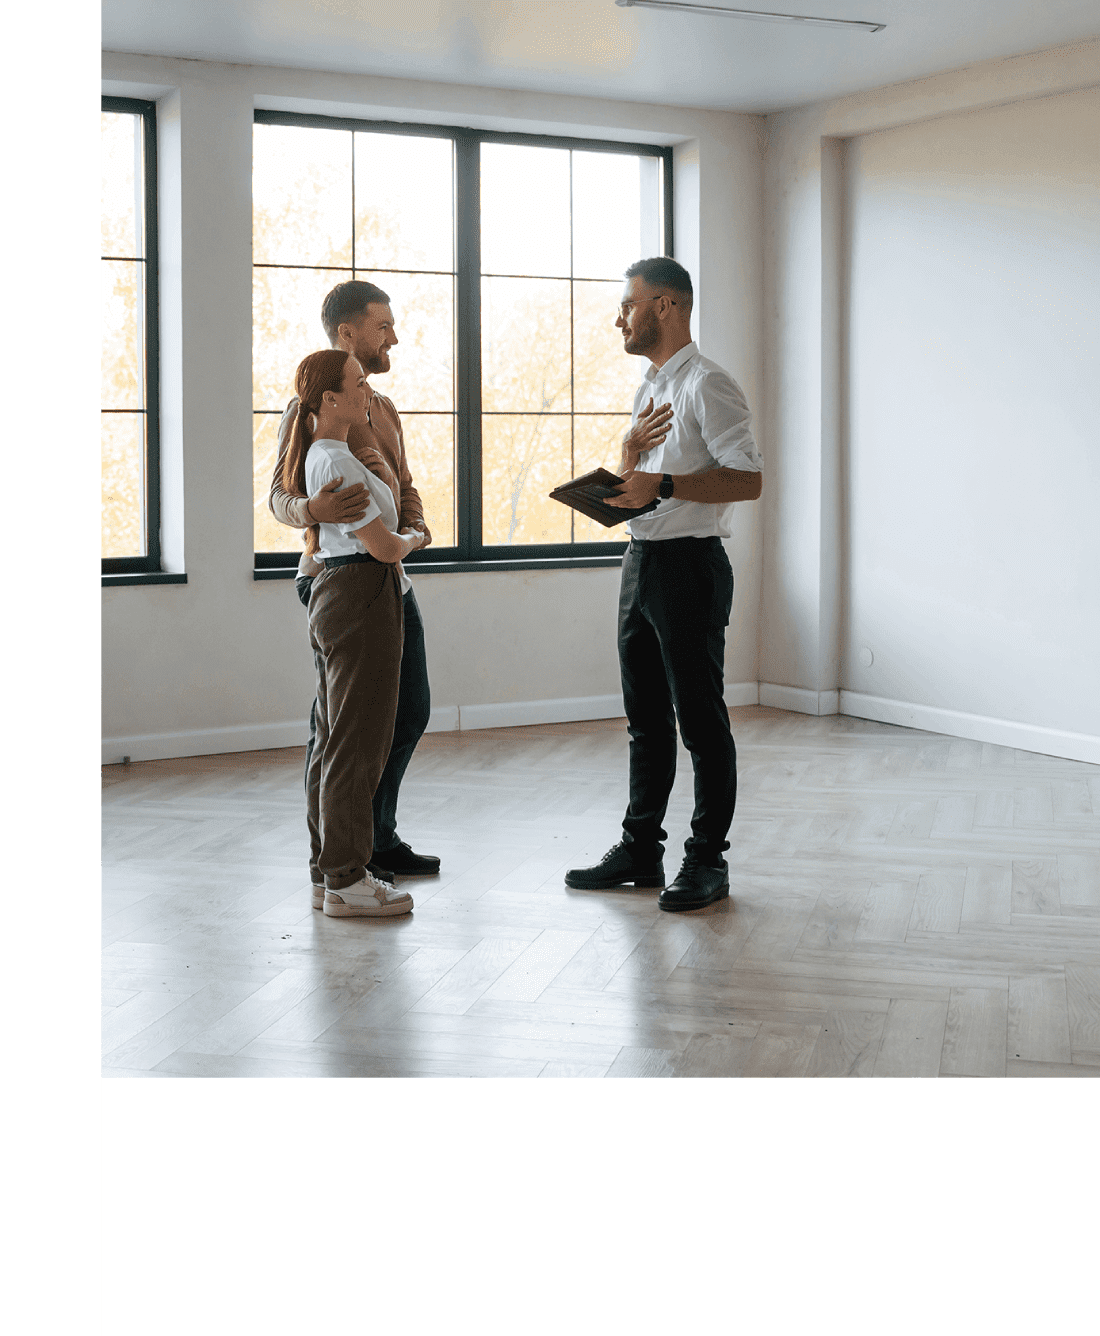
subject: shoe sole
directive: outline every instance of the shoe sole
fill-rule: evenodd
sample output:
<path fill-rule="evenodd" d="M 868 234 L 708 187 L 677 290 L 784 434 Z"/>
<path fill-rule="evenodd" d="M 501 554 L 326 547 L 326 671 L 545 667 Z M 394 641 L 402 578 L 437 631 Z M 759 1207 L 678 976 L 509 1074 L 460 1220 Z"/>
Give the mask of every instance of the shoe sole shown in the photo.
<path fill-rule="evenodd" d="M 580 889 L 603 890 L 614 889 L 632 885 L 638 888 L 663 888 L 666 884 L 664 874 L 653 874 L 634 878 L 602 880 L 588 879 L 583 879 L 566 875 L 565 884 L 568 888 Z"/>
<path fill-rule="evenodd" d="M 730 889 L 728 885 L 718 891 L 697 901 L 689 902 L 671 903 L 658 902 L 659 908 L 667 912 L 689 912 L 706 907 L 730 896 Z"/>
<path fill-rule="evenodd" d="M 413 911 L 413 901 L 409 898 L 384 905 L 375 903 L 374 907 L 364 904 L 360 905 L 343 901 L 335 901 L 325 898 L 322 912 L 327 916 L 334 917 L 386 917 L 403 915 Z"/>
<path fill-rule="evenodd" d="M 386 869 L 393 877 L 408 878 L 428 877 L 439 875 L 439 867 L 431 871 L 411 871 Z"/>
<path fill-rule="evenodd" d="M 318 910 L 323 909 L 325 892 L 324 886 L 313 886 L 311 896 L 311 900 L 312 908 Z"/>

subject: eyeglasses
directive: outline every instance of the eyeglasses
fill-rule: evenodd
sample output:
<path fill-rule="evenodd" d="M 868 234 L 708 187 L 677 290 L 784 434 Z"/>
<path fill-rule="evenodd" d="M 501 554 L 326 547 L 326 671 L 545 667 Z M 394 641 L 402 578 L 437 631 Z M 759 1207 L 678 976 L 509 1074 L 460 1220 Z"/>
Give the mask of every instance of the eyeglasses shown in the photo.
<path fill-rule="evenodd" d="M 651 298 L 635 299 L 619 304 L 618 309 L 618 318 L 624 318 L 628 311 L 635 305 L 645 302 L 660 300 L 664 294 Z M 671 305 L 678 304 L 672 299 L 668 299 Z"/>

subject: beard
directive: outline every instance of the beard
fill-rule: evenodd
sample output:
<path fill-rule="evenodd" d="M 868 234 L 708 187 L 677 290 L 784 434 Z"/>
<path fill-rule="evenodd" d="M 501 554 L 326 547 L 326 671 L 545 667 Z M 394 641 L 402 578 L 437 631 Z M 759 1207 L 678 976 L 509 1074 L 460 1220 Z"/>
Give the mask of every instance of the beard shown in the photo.
<path fill-rule="evenodd" d="M 370 355 L 359 355 L 358 359 L 366 374 L 378 374 L 386 372 L 390 369 L 390 363 L 388 352 L 380 350 Z"/>
<path fill-rule="evenodd" d="M 631 355 L 642 355 L 652 350 L 658 343 L 660 339 L 659 323 L 654 315 L 648 311 L 630 332 L 624 340 L 624 351 Z"/>

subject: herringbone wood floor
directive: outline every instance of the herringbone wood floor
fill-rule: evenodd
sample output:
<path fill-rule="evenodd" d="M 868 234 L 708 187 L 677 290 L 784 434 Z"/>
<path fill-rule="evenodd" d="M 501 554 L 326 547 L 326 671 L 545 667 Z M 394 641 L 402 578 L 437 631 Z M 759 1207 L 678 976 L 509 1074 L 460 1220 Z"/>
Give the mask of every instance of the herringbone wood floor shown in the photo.
<path fill-rule="evenodd" d="M 749 706 L 731 711 L 739 753 L 739 805 L 730 840 L 731 900 L 687 916 L 659 912 L 656 891 L 580 892 L 563 887 L 563 869 L 596 860 L 618 837 L 627 777 L 624 720 L 425 736 L 404 783 L 399 831 L 417 848 L 443 856 L 441 877 L 408 882 L 417 907 L 410 917 L 380 922 L 331 920 L 310 909 L 299 748 L 105 768 L 103 1043 L 105 1076 L 1100 1076 L 1100 767 L 842 717 L 816 718 Z M 666 873 L 674 876 L 691 813 L 691 766 L 684 752 L 669 814 Z"/>

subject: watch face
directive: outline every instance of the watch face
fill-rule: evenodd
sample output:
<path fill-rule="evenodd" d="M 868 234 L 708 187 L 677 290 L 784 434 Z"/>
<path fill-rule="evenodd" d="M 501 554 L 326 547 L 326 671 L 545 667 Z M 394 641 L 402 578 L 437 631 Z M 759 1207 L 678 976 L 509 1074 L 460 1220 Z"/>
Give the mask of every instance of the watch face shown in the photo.
<path fill-rule="evenodd" d="M 663 477 L 659 485 L 658 494 L 662 499 L 671 499 L 673 490 L 673 483 L 671 477 Z"/>

